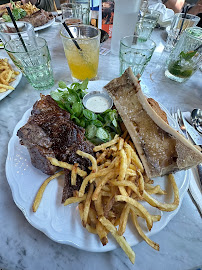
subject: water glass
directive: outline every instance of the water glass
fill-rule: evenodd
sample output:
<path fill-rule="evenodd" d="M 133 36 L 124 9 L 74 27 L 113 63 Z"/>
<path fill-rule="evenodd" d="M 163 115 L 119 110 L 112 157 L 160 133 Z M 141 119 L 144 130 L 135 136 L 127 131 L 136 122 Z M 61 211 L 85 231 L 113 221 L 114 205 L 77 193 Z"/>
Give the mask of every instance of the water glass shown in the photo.
<path fill-rule="evenodd" d="M 82 8 L 82 20 L 83 24 L 88 25 L 90 24 L 90 0 L 67 0 L 68 3 L 80 4 Z"/>
<path fill-rule="evenodd" d="M 144 40 L 142 41 L 149 39 L 151 35 L 152 32 L 156 26 L 159 18 L 160 17 L 160 13 L 158 11 L 152 10 L 148 10 L 147 13 L 145 13 L 143 17 L 142 15 L 136 25 L 135 33 L 138 35 L 139 39 Z"/>
<path fill-rule="evenodd" d="M 51 66 L 51 59 L 47 44 L 45 39 L 37 37 L 36 40 L 36 45 L 30 42 L 29 38 L 23 38 L 24 44 L 22 44 L 22 40 L 18 39 L 12 39 L 5 44 L 5 49 L 8 54 L 13 62 L 22 72 L 26 77 L 32 86 L 36 89 L 43 90 L 51 88 L 54 84 L 53 74 Z"/>
<path fill-rule="evenodd" d="M 69 24 L 67 25 L 82 23 L 82 6 L 80 4 L 70 3 L 63 3 L 65 4 L 61 4 L 62 17 L 66 24 Z"/>
<path fill-rule="evenodd" d="M 156 47 L 156 43 L 149 39 L 145 41 L 140 40 L 137 35 L 133 35 L 135 36 L 128 36 L 121 39 L 120 46 L 120 52 L 119 56 L 120 60 L 120 75 L 122 75 L 127 68 L 130 66 L 135 76 L 136 75 L 138 74 L 142 75 L 145 68 L 149 62 L 151 58 Z"/>
<path fill-rule="evenodd" d="M 186 18 L 184 18 L 185 13 L 177 13 L 179 14 L 175 14 L 171 23 L 170 29 L 168 31 L 168 35 L 165 47 L 165 50 L 170 52 L 175 46 L 177 42 L 180 38 L 180 36 L 184 31 L 185 29 L 196 26 L 199 21 L 200 21 L 200 17 L 190 14 L 186 14 Z"/>
<path fill-rule="evenodd" d="M 178 82 L 184 82 L 190 78 L 195 72 L 200 65 L 200 63 L 202 59 L 202 29 L 198 27 L 190 27 L 192 28 L 187 28 L 183 33 L 175 48 L 172 51 L 170 55 L 168 60 L 166 69 L 165 74 L 167 77 Z"/>
<path fill-rule="evenodd" d="M 1 22 L 0 25 L 0 37 L 2 40 L 4 44 L 12 39 L 14 39 L 19 38 L 18 34 L 12 22 Z M 30 42 L 34 43 L 36 38 L 33 26 L 30 23 L 22 21 L 16 21 L 17 26 L 20 33 L 23 38 L 25 37 L 29 39 L 30 41 Z"/>
<path fill-rule="evenodd" d="M 99 58 L 100 36 L 100 30 L 94 26 L 86 25 L 73 25 L 68 27 L 75 38 L 73 39 L 70 37 L 65 28 L 62 28 L 61 33 L 65 54 L 67 59 L 73 81 L 77 81 L 78 80 L 82 81 L 87 78 L 90 80 L 95 79 L 97 75 Z M 75 45 L 77 44 L 80 49 Z"/>

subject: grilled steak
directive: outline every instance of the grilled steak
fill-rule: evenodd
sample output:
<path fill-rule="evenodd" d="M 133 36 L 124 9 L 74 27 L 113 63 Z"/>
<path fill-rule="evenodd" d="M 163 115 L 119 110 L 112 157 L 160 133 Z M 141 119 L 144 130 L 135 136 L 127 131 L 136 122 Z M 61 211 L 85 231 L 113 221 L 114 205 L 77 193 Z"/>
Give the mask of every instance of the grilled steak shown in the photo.
<path fill-rule="evenodd" d="M 34 26 L 32 27 L 37 27 L 41 26 L 45 24 L 50 20 L 54 18 L 53 17 L 51 13 L 47 12 L 42 9 L 30 15 L 27 15 L 21 19 L 19 20 L 24 21 L 26 21 L 32 24 Z"/>
<path fill-rule="evenodd" d="M 68 170 L 66 170 L 65 173 L 65 179 L 62 198 L 62 202 L 63 204 L 66 200 L 67 199 L 73 196 L 73 192 L 80 189 L 81 185 L 83 181 L 83 178 L 81 176 L 77 175 L 76 184 L 76 186 L 72 186 L 71 183 L 71 172 Z M 88 185 L 86 188 L 86 193 L 88 189 Z"/>
<path fill-rule="evenodd" d="M 85 140 L 84 133 L 85 135 L 85 130 L 74 123 L 70 118 L 69 113 L 59 107 L 55 101 L 48 94 L 47 96 L 41 95 L 41 99 L 34 104 L 33 109 L 27 123 L 17 131 L 17 135 L 20 139 L 20 143 L 26 146 L 29 152 L 33 166 L 45 173 L 50 175 L 55 173 L 58 168 L 52 165 L 46 157 L 54 157 L 61 161 L 66 161 L 72 164 L 79 163 L 80 168 L 87 170 L 91 163 L 88 159 L 83 158 L 76 154 L 77 149 L 94 155 L 93 150 L 94 145 Z M 78 185 L 73 187 L 73 189 L 69 193 L 65 191 L 63 198 L 64 201 L 68 196 L 73 194 L 73 190 L 79 189 L 81 184 L 82 179 L 78 178 Z M 69 175 L 68 170 L 66 175 Z M 67 180 L 65 183 L 67 187 Z"/>

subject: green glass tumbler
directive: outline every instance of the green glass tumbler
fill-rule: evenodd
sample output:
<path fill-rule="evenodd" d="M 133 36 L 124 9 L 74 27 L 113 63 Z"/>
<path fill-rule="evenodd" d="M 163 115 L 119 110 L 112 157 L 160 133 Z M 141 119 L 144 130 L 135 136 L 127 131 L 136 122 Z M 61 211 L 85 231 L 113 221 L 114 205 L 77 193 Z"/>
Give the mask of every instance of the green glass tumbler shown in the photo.
<path fill-rule="evenodd" d="M 139 74 L 142 75 L 145 69 L 151 58 L 156 47 L 156 43 L 149 39 L 145 41 L 140 40 L 138 36 L 136 35 L 132 35 L 134 36 L 127 36 L 120 40 L 120 51 L 119 55 L 120 63 L 120 75 L 122 75 L 127 68 L 130 66 L 133 72 L 135 76 Z"/>
<path fill-rule="evenodd" d="M 36 37 L 34 45 L 28 38 L 23 38 L 24 42 L 23 46 L 21 39 L 13 39 L 5 44 L 5 49 L 13 62 L 22 72 L 34 88 L 40 90 L 45 90 L 51 88 L 54 84 L 53 72 L 51 65 L 51 59 L 46 40 L 42 38 Z"/>
<path fill-rule="evenodd" d="M 187 80 L 193 75 L 198 68 L 202 59 L 202 29 L 198 27 L 190 27 L 192 28 L 187 28 L 183 33 L 175 48 L 172 51 L 168 59 L 165 74 L 166 77 L 173 80 L 181 83 L 186 81 Z"/>

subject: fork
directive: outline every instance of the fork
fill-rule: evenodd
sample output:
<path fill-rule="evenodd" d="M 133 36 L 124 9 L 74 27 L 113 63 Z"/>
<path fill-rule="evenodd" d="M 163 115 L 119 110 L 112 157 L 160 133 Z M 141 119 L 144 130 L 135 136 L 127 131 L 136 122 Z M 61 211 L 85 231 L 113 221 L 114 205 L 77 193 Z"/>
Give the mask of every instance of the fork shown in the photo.
<path fill-rule="evenodd" d="M 185 137 L 185 138 L 189 140 L 189 138 L 186 128 L 184 124 L 183 116 L 181 110 L 176 108 L 176 107 L 170 109 L 171 116 L 175 119 L 178 124 L 178 126 Z"/>

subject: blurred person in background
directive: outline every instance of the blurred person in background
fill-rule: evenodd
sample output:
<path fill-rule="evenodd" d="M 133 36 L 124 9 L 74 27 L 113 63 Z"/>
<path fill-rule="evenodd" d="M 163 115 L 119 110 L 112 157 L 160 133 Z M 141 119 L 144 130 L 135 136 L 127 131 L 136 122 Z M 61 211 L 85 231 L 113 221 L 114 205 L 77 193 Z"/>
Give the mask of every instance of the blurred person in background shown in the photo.
<path fill-rule="evenodd" d="M 184 6 L 185 2 L 185 1 L 186 0 L 162 0 L 162 2 L 167 8 L 171 9 L 176 13 L 182 12 L 181 11 Z"/>
<path fill-rule="evenodd" d="M 198 27 L 202 27 L 202 0 L 198 0 L 195 4 L 191 4 L 191 3 L 187 5 L 187 7 L 185 6 L 182 11 L 183 12 L 185 12 L 185 8 L 188 8 L 188 13 L 191 14 L 195 15 L 200 17 L 200 20 L 198 24 L 197 25 Z"/>
<path fill-rule="evenodd" d="M 193 1 L 190 1 L 189 9 L 188 13 L 195 15 L 202 14 L 202 0 L 198 0 L 195 4 L 192 4 Z"/>
<path fill-rule="evenodd" d="M 180 13 L 180 12 L 184 13 L 187 9 L 188 10 L 188 14 L 192 14 L 200 17 L 201 19 L 198 24 L 197 26 L 202 27 L 202 0 L 186 0 L 188 1 L 182 0 L 162 0 L 163 4 L 165 4 L 166 7 L 171 9 L 176 13 Z"/>

